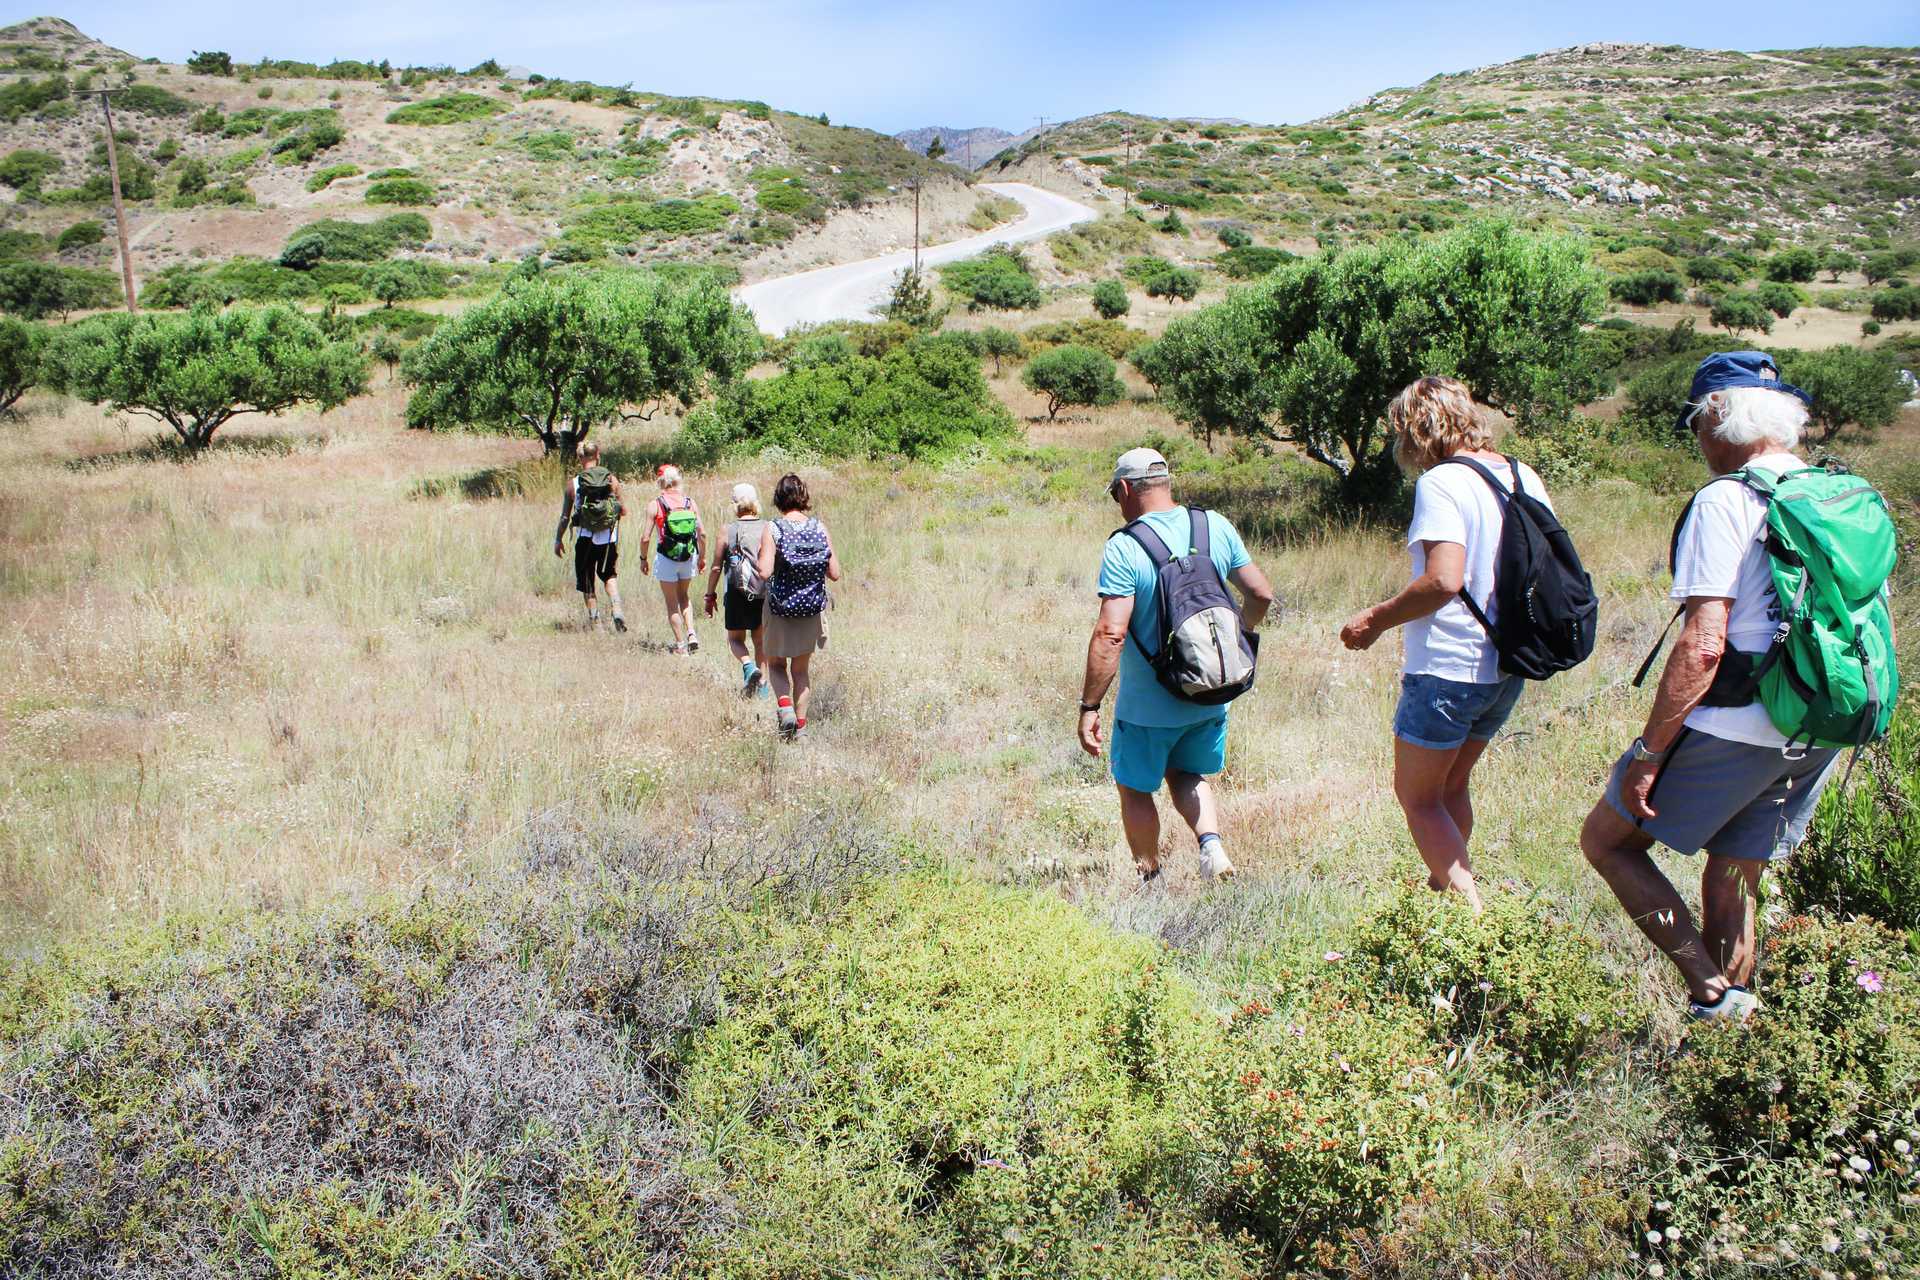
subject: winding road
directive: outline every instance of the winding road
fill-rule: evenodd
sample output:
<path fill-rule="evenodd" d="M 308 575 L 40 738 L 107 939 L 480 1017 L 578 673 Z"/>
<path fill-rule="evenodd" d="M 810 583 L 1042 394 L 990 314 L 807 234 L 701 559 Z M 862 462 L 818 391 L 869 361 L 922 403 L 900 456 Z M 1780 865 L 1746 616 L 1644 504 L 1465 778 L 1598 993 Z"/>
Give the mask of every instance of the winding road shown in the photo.
<path fill-rule="evenodd" d="M 863 260 L 779 277 L 736 289 L 733 296 L 752 310 L 762 331 L 781 336 L 797 325 L 840 320 L 866 320 L 885 301 L 898 273 L 913 262 L 910 248 Z M 975 236 L 934 246 L 923 246 L 919 254 L 924 268 L 977 255 L 996 244 L 1034 240 L 1095 218 L 1097 212 L 1070 199 L 1025 183 L 978 184 L 980 189 L 1013 199 L 1025 209 L 1025 215 L 1014 223 Z"/>

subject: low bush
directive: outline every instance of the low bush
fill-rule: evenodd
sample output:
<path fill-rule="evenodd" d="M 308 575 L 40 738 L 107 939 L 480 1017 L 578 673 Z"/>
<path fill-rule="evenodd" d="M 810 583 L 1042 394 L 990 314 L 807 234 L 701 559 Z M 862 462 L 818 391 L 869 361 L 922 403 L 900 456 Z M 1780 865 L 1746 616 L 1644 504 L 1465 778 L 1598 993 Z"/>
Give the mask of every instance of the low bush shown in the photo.
<path fill-rule="evenodd" d="M 1252 246 L 1253 242 L 1251 235 L 1243 229 L 1232 226 L 1225 226 L 1220 229 L 1218 237 L 1222 245 L 1229 250 L 1246 248 Z"/>
<path fill-rule="evenodd" d="M 1661 270 L 1642 270 L 1614 278 L 1608 282 L 1609 295 L 1616 300 L 1635 305 L 1645 306 L 1663 302 L 1681 302 L 1686 295 L 1685 282 L 1677 273 Z"/>
<path fill-rule="evenodd" d="M 1685 270 L 1688 279 L 1696 284 L 1705 285 L 1723 284 L 1736 285 L 1744 281 L 1750 273 L 1741 265 L 1729 258 L 1721 256 L 1702 256 L 1688 259 Z"/>
<path fill-rule="evenodd" d="M 691 199 L 623 200 L 595 206 L 573 220 L 562 235 L 561 241 L 581 246 L 596 255 L 618 245 L 625 245 L 655 237 L 668 238 L 711 233 L 724 229 L 733 216 L 740 212 L 740 204 L 730 196 L 714 194 Z"/>
<path fill-rule="evenodd" d="M 1117 319 L 1081 319 L 1043 323 L 1029 327 L 1022 333 L 1026 346 L 1034 350 L 1042 350 L 1070 344 L 1090 347 L 1103 352 L 1117 360 L 1126 357 L 1139 346 L 1149 340 L 1146 332 L 1128 327 Z"/>
<path fill-rule="evenodd" d="M 434 204 L 437 200 L 437 190 L 432 184 L 416 179 L 388 179 L 371 183 L 365 192 L 364 199 L 368 204 L 421 206 Z"/>
<path fill-rule="evenodd" d="M 471 93 L 457 93 L 399 107 L 386 116 L 387 124 L 426 126 L 442 126 L 484 119 L 509 110 L 509 104 L 492 97 Z"/>
<path fill-rule="evenodd" d="M 1027 344 L 1020 334 L 995 326 L 988 326 L 979 331 L 981 354 L 993 359 L 996 377 L 1001 373 L 1003 360 L 1022 360 L 1027 354 Z"/>
<path fill-rule="evenodd" d="M 1871 307 L 1872 319 L 1883 322 L 1920 319 L 1920 286 L 1902 286 L 1881 291 L 1874 296 Z"/>
<path fill-rule="evenodd" d="M 70 225 L 62 231 L 55 241 L 56 250 L 62 253 L 87 248 L 102 242 L 105 235 L 104 226 L 96 220 L 84 220 Z"/>
<path fill-rule="evenodd" d="M 362 172 L 358 164 L 348 163 L 340 163 L 322 168 L 310 177 L 306 184 L 306 190 L 311 193 L 326 189 L 334 182 L 344 178 L 356 176 Z"/>
<path fill-rule="evenodd" d="M 117 97 L 115 105 L 125 112 L 163 117 L 176 117 L 190 115 L 194 109 L 191 102 L 159 86 L 145 83 L 136 83 L 126 87 Z"/>
<path fill-rule="evenodd" d="M 1044 298 L 1021 252 L 1006 246 L 997 246 L 983 255 L 939 268 L 944 286 L 955 295 L 966 300 L 970 310 L 989 309 L 1017 310 L 1038 308 Z"/>
<path fill-rule="evenodd" d="M 1148 279 L 1145 286 L 1148 297 L 1162 297 L 1178 301 L 1189 301 L 1196 297 L 1202 280 L 1196 271 L 1182 267 L 1173 267 Z"/>
<path fill-rule="evenodd" d="M 11 151 L 0 163 L 0 184 L 26 192 L 37 191 L 44 180 L 62 169 L 64 162 L 55 154 L 35 149 L 22 148 Z"/>
<path fill-rule="evenodd" d="M 1091 299 L 1094 310 L 1103 319 L 1116 319 L 1126 314 L 1130 309 L 1130 302 L 1124 284 L 1116 279 L 1100 281 L 1094 288 Z"/>
<path fill-rule="evenodd" d="M 1806 841 L 1782 870 L 1781 879 L 1787 899 L 1797 910 L 1824 909 L 1845 915 L 1868 916 L 1904 933 L 1920 947 L 1920 715 L 1909 705 L 1896 712 L 1886 739 L 1863 752 L 1850 788 L 1830 786 L 1823 795 Z"/>
<path fill-rule="evenodd" d="M 1215 257 L 1212 261 L 1223 274 L 1236 279 L 1254 279 L 1269 273 L 1285 263 L 1297 260 L 1297 255 L 1286 250 L 1262 246 L 1245 245 L 1231 248 Z"/>
<path fill-rule="evenodd" d="M 1089 347 L 1069 344 L 1042 351 L 1031 358 L 1023 375 L 1023 385 L 1047 398 L 1048 419 L 1053 419 L 1063 406 L 1100 406 L 1115 403 L 1125 395 L 1125 389 L 1118 379 L 1113 357 L 1102 351 Z"/>
<path fill-rule="evenodd" d="M 317 237 L 321 243 L 321 251 L 316 259 L 363 261 L 378 261 L 400 248 L 418 249 L 430 239 L 431 228 L 425 216 L 415 213 L 398 213 L 365 223 L 338 219 L 321 219 L 303 226 L 289 238 L 288 246 L 305 237 Z"/>
<path fill-rule="evenodd" d="M 989 390 L 976 359 L 960 347 L 935 337 L 914 338 L 878 357 L 865 356 L 793 370 L 765 380 L 735 384 L 711 404 L 699 407 L 688 417 L 675 445 L 686 457 L 704 460 L 773 446 L 789 452 L 827 457 L 946 457 L 1014 436 L 1017 430 L 1011 417 Z"/>

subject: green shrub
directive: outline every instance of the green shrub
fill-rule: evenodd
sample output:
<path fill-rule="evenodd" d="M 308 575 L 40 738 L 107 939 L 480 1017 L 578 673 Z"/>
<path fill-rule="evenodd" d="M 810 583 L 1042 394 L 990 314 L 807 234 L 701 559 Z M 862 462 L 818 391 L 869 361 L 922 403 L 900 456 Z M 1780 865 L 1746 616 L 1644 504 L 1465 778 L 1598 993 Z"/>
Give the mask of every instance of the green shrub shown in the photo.
<path fill-rule="evenodd" d="M 92 220 L 84 220 L 70 225 L 61 232 L 55 243 L 56 250 L 63 253 L 92 246 L 101 243 L 105 236 L 104 227 L 100 222 Z"/>
<path fill-rule="evenodd" d="M 316 237 L 322 242 L 323 250 L 316 259 L 363 261 L 376 261 L 386 258 L 398 248 L 419 249 L 431 237 L 431 227 L 425 216 L 411 212 L 394 214 L 366 223 L 335 219 L 321 219 L 303 226 L 289 237 L 288 247 L 301 238 Z"/>
<path fill-rule="evenodd" d="M 1912 285 L 1887 289 L 1874 297 L 1871 308 L 1872 319 L 1885 322 L 1920 319 L 1920 288 Z"/>
<path fill-rule="evenodd" d="M 391 178 L 409 178 L 415 176 L 413 169 L 401 167 L 388 167 L 372 171 L 368 176 L 370 180 L 376 181 Z"/>
<path fill-rule="evenodd" d="M 1644 270 L 1613 278 L 1608 283 L 1608 292 L 1614 299 L 1634 305 L 1646 306 L 1662 302 L 1681 302 L 1685 296 L 1685 282 L 1677 273 L 1661 270 Z"/>
<path fill-rule="evenodd" d="M 1094 288 L 1091 299 L 1094 310 L 1102 319 L 1115 319 L 1128 313 L 1130 309 L 1130 302 L 1124 284 L 1116 279 L 1100 281 Z"/>
<path fill-rule="evenodd" d="M 1353 956 L 1371 962 L 1359 989 L 1397 992 L 1418 1009 L 1431 1010 L 1429 1030 L 1443 1049 L 1488 1060 L 1515 1079 L 1531 1081 L 1574 1074 L 1595 1047 L 1634 1028 L 1638 1022 L 1619 976 L 1609 971 L 1600 949 L 1584 929 L 1558 915 L 1537 898 L 1510 893 L 1490 895 L 1484 913 L 1476 917 L 1454 896 L 1409 887 L 1359 925 L 1352 944 Z"/>
<path fill-rule="evenodd" d="M 311 193 L 323 190 L 339 179 L 360 175 L 362 169 L 355 163 L 341 163 L 322 168 L 310 177 L 306 184 L 306 190 Z"/>
<path fill-rule="evenodd" d="M 1218 239 L 1227 250 L 1242 249 L 1252 246 L 1253 242 L 1251 235 L 1241 228 L 1230 226 L 1220 228 Z"/>
<path fill-rule="evenodd" d="M 0 262 L 0 311 L 34 320 L 54 314 L 64 315 L 70 311 L 114 305 L 121 299 L 120 283 L 115 273 L 37 262 Z"/>
<path fill-rule="evenodd" d="M 1222 273 L 1235 279 L 1254 279 L 1268 274 L 1285 263 L 1298 260 L 1296 255 L 1286 250 L 1262 246 L 1247 245 L 1231 248 L 1216 257 L 1212 261 Z"/>
<path fill-rule="evenodd" d="M 192 103 L 159 86 L 143 83 L 135 83 L 125 88 L 116 98 L 115 105 L 125 112 L 164 117 L 176 117 L 190 115 L 194 109 Z"/>
<path fill-rule="evenodd" d="M 1820 268 L 1822 256 L 1814 250 L 1807 248 L 1793 248 L 1773 255 L 1764 264 L 1764 273 L 1767 281 L 1781 283 L 1806 283 L 1812 281 Z"/>
<path fill-rule="evenodd" d="M 1186 225 L 1176 209 L 1169 209 L 1165 216 L 1155 224 L 1155 228 L 1164 234 L 1183 236 L 1188 234 Z"/>
<path fill-rule="evenodd" d="M 68 102 L 72 88 L 65 76 L 55 75 L 43 80 L 23 78 L 0 85 L 0 116 L 10 121 L 16 121 L 25 115 L 44 112 L 52 105 Z"/>
<path fill-rule="evenodd" d="M 1196 297 L 1201 283 L 1199 274 L 1191 269 L 1180 267 L 1174 267 L 1152 277 L 1146 283 L 1146 291 L 1149 297 L 1162 297 L 1179 301 L 1189 301 Z"/>
<path fill-rule="evenodd" d="M 431 205 L 437 202 L 437 192 L 432 184 L 416 179 L 388 179 L 370 184 L 364 196 L 365 201 L 370 204 L 401 205 Z"/>
<path fill-rule="evenodd" d="M 669 238 L 721 231 L 741 207 L 731 196 L 713 194 L 691 199 L 670 199 L 654 201 L 622 200 L 596 206 L 574 219 L 561 237 L 599 254 L 611 246 L 628 244 L 654 236 Z"/>
<path fill-rule="evenodd" d="M 270 122 L 283 113 L 279 109 L 268 107 L 248 107 L 225 119 L 221 129 L 223 136 L 231 138 L 256 135 L 265 132 Z"/>
<path fill-rule="evenodd" d="M 272 145 L 270 151 L 284 164 L 307 163 L 320 152 L 332 148 L 345 140 L 347 135 L 334 112 L 323 110 L 311 114 L 315 117 L 299 122 L 292 132 L 287 132 Z M 290 114 L 270 123 L 269 130 L 278 132 L 280 123 L 293 118 Z"/>
<path fill-rule="evenodd" d="M 979 333 L 982 355 L 993 358 L 996 377 L 1001 373 L 1003 360 L 1010 359 L 1016 360 L 1024 358 L 1027 353 L 1026 343 L 1020 334 L 995 326 L 986 326 Z"/>
<path fill-rule="evenodd" d="M 0 229 L 0 262 L 43 258 L 49 252 L 46 238 L 37 234 L 16 229 Z"/>
<path fill-rule="evenodd" d="M 1775 281 L 1767 281 L 1757 286 L 1752 296 L 1777 317 L 1786 318 L 1805 301 L 1804 295 L 1791 284 Z"/>
<path fill-rule="evenodd" d="M 978 257 L 942 266 L 940 270 L 943 284 L 951 292 L 967 301 L 971 311 L 985 308 L 1010 310 L 1038 308 L 1044 300 L 1039 287 L 1030 274 L 1025 258 L 1017 251 L 1001 244 Z"/>
<path fill-rule="evenodd" d="M 1864 751 L 1849 789 L 1831 785 L 1823 795 L 1807 840 L 1783 869 L 1781 878 L 1788 901 L 1798 910 L 1821 908 L 1845 915 L 1866 915 L 1904 933 L 1920 946 L 1920 716 L 1909 704 L 1896 712 L 1886 739 Z"/>
<path fill-rule="evenodd" d="M 13 414 L 16 406 L 26 392 L 46 381 L 51 371 L 47 366 L 45 356 L 50 336 L 47 326 L 8 316 L 0 316 L 0 416 Z"/>
<path fill-rule="evenodd" d="M 1686 265 L 1686 274 L 1693 283 L 1705 285 L 1720 284 L 1738 284 L 1747 278 L 1748 272 L 1730 258 L 1722 256 L 1703 256 L 1690 259 Z"/>
<path fill-rule="evenodd" d="M 1794 351 L 1782 353 L 1780 364 L 1783 378 L 1812 395 L 1811 424 L 1819 429 L 1818 442 L 1828 443 L 1850 428 L 1864 440 L 1895 421 L 1908 394 L 1895 363 L 1854 346 L 1838 345 L 1819 352 Z"/>
<path fill-rule="evenodd" d="M 1029 350 L 1041 350 L 1070 344 L 1090 347 L 1103 352 L 1117 360 L 1125 357 L 1149 338 L 1143 331 L 1129 327 L 1117 319 L 1084 318 L 1043 323 L 1031 326 L 1022 333 Z"/>
<path fill-rule="evenodd" d="M 509 110 L 509 104 L 488 96 L 470 93 L 457 93 L 398 107 L 386 117 L 387 124 L 427 126 L 441 126 L 484 119 Z"/>
<path fill-rule="evenodd" d="M 736 384 L 711 405 L 702 405 L 688 417 L 675 447 L 691 459 L 711 459 L 738 452 L 757 452 L 771 445 L 790 452 L 828 457 L 946 457 L 1015 435 L 1013 419 L 988 388 L 977 361 L 957 345 L 924 336 L 893 348 L 884 355 L 799 369 L 760 381 Z"/>
<path fill-rule="evenodd" d="M 190 74 L 207 75 L 230 76 L 234 75 L 234 67 L 230 55 L 223 51 L 195 51 L 185 64 Z"/>
<path fill-rule="evenodd" d="M 59 157 L 45 151 L 23 148 L 12 151 L 0 162 L 0 183 L 18 190 L 30 192 L 37 191 L 44 180 L 63 169 L 63 162 Z"/>
<path fill-rule="evenodd" d="M 557 162 L 574 158 L 574 139 L 572 134 L 565 130 L 551 130 L 520 136 L 514 143 L 535 160 L 547 162 Z"/>
<path fill-rule="evenodd" d="M 1079 345 L 1065 345 L 1040 352 L 1031 358 L 1023 375 L 1023 384 L 1046 397 L 1049 419 L 1056 417 L 1060 408 L 1070 406 L 1100 406 L 1115 403 L 1125 395 L 1125 389 L 1118 379 L 1113 357 L 1102 351 Z"/>
<path fill-rule="evenodd" d="M 1762 333 L 1771 333 L 1773 317 L 1767 306 L 1755 294 L 1748 292 L 1734 292 L 1719 298 L 1712 303 L 1710 317 L 1712 323 L 1735 333 L 1750 330 Z"/>

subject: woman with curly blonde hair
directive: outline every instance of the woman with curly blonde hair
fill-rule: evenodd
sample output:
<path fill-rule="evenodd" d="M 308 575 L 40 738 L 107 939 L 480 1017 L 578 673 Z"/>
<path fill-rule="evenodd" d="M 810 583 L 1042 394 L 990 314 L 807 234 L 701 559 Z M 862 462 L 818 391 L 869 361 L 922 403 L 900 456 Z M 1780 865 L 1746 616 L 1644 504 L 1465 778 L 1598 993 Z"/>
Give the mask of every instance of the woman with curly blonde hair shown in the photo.
<path fill-rule="evenodd" d="M 1405 471 L 1417 476 L 1413 520 L 1407 536 L 1412 565 L 1411 582 L 1397 594 L 1354 615 L 1340 631 L 1347 648 L 1363 651 L 1394 626 L 1404 627 L 1405 657 L 1395 720 L 1394 789 L 1435 890 L 1457 889 L 1480 910 L 1468 847 L 1475 819 L 1468 789 L 1472 769 L 1511 713 L 1524 685 L 1521 677 L 1502 674 L 1492 638 L 1473 610 L 1494 621 L 1493 578 L 1506 498 L 1517 483 L 1545 504 L 1550 501 L 1537 473 L 1493 450 L 1493 434 L 1466 386 L 1453 378 L 1429 376 L 1408 385 L 1389 406 L 1388 422 L 1396 434 L 1395 457 Z"/>

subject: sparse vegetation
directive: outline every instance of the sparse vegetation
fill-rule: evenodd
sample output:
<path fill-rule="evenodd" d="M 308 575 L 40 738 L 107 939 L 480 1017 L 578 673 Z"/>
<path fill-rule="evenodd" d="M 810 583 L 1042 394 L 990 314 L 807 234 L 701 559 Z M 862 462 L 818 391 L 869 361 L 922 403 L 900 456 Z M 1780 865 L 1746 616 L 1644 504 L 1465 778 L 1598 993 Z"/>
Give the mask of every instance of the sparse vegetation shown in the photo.
<path fill-rule="evenodd" d="M 387 115 L 386 122 L 390 124 L 425 126 L 442 126 L 487 119 L 508 110 L 508 104 L 492 97 L 470 93 L 457 93 L 399 107 Z"/>

